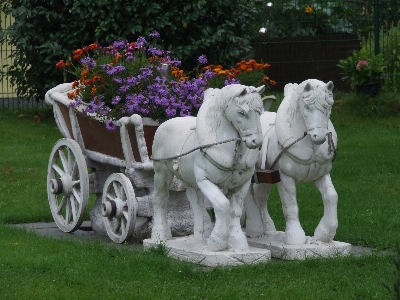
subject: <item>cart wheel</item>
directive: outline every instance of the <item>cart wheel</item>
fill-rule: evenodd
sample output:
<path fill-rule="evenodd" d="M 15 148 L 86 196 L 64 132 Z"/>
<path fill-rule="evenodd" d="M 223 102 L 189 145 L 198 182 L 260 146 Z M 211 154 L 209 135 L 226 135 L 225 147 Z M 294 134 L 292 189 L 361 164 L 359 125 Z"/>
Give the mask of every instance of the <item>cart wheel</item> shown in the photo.
<path fill-rule="evenodd" d="M 86 162 L 79 145 L 73 139 L 60 139 L 53 148 L 50 156 L 48 168 L 47 183 L 47 190 L 50 207 L 54 220 L 59 228 L 65 232 L 72 232 L 80 227 L 84 219 L 84 215 L 88 203 L 89 193 L 89 177 Z"/>
<path fill-rule="evenodd" d="M 134 231 L 138 206 L 133 187 L 127 176 L 121 173 L 114 173 L 108 177 L 104 185 L 102 200 L 102 212 L 108 236 L 116 243 L 122 243 L 132 236 Z"/>

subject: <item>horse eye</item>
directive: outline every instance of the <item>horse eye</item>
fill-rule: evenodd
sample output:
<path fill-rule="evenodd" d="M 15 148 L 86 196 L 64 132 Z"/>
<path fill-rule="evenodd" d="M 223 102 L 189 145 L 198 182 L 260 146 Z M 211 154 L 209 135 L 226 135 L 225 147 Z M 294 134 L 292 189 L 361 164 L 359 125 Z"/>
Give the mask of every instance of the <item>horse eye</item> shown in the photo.
<path fill-rule="evenodd" d="M 239 111 L 239 113 L 238 111 L 239 115 L 244 116 L 246 115 L 244 111 Z"/>

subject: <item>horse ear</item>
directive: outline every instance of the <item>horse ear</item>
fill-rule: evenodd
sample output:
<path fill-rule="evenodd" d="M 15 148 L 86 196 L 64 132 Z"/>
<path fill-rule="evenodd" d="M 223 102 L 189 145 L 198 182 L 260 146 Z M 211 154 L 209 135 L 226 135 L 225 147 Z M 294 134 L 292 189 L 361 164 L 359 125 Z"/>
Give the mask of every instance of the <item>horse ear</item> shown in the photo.
<path fill-rule="evenodd" d="M 334 85 L 332 81 L 329 81 L 327 84 L 327 89 L 330 91 L 332 91 L 334 87 Z"/>
<path fill-rule="evenodd" d="M 246 86 L 238 84 L 233 84 L 224 87 L 221 89 L 223 96 L 224 94 L 225 99 L 233 99 L 241 95 L 241 94 L 246 92 Z"/>
<path fill-rule="evenodd" d="M 311 84 L 308 82 L 307 83 L 304 88 L 305 91 L 307 92 L 311 90 L 312 88 Z"/>
<path fill-rule="evenodd" d="M 265 85 L 263 85 L 257 88 L 256 89 L 257 92 L 261 95 L 265 90 Z"/>

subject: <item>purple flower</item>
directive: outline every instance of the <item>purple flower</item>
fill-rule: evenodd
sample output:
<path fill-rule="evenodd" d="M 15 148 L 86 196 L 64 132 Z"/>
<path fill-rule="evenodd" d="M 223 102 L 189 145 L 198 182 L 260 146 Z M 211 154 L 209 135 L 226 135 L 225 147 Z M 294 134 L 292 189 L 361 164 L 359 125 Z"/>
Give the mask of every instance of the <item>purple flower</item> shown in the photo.
<path fill-rule="evenodd" d="M 112 75 L 118 73 L 124 72 L 127 69 L 123 66 L 117 66 L 113 67 L 110 65 L 108 65 L 107 69 L 107 73 L 108 75 Z"/>
<path fill-rule="evenodd" d="M 116 125 L 112 120 L 109 120 L 106 122 L 106 126 L 107 130 L 112 131 L 114 131 L 116 129 Z"/>
<path fill-rule="evenodd" d="M 150 34 L 149 36 L 152 38 L 155 38 L 156 39 L 160 38 L 160 34 L 156 31 L 154 31 L 151 33 Z"/>
<path fill-rule="evenodd" d="M 139 37 L 136 42 L 135 44 L 135 48 L 140 48 L 144 47 L 147 42 L 145 38 L 143 37 Z"/>
<path fill-rule="evenodd" d="M 150 48 L 147 50 L 151 55 L 156 56 L 162 56 L 164 53 L 164 51 L 156 48 Z"/>
<path fill-rule="evenodd" d="M 120 102 L 121 98 L 120 96 L 116 96 L 113 98 L 111 103 L 114 105 L 116 105 Z"/>
<path fill-rule="evenodd" d="M 127 43 L 127 41 L 116 41 L 112 44 L 112 48 L 113 47 L 116 49 L 124 49 Z"/>
<path fill-rule="evenodd" d="M 198 61 L 200 64 L 207 64 L 208 61 L 207 60 L 205 56 L 204 55 L 200 55 L 202 56 L 199 56 Z"/>
<path fill-rule="evenodd" d="M 84 57 L 86 58 L 81 59 L 81 61 L 80 61 L 82 65 L 89 69 L 92 69 L 96 67 L 96 61 L 89 57 Z"/>

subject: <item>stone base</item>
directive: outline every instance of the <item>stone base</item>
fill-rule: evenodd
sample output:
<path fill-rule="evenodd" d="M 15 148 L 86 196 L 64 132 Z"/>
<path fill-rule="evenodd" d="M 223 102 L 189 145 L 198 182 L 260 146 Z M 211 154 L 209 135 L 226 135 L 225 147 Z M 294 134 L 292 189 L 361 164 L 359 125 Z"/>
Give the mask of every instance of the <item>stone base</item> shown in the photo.
<path fill-rule="evenodd" d="M 237 251 L 231 250 L 215 252 L 208 250 L 205 242 L 196 240 L 191 235 L 186 237 L 175 237 L 167 241 L 166 246 L 168 250 L 168 256 L 181 260 L 205 266 L 213 267 L 220 266 L 237 266 L 247 264 L 254 264 L 268 262 L 271 258 L 271 253 L 269 250 L 249 247 L 249 249 L 242 251 Z M 152 247 L 156 247 L 158 244 L 154 243 L 151 239 L 145 239 L 143 242 L 144 249 L 148 249 Z"/>
<path fill-rule="evenodd" d="M 338 256 L 345 256 L 350 255 L 352 248 L 351 244 L 335 241 L 328 243 L 324 243 L 320 242 L 316 243 L 310 243 L 311 238 L 307 236 L 307 243 L 302 245 L 285 245 L 285 233 L 281 231 L 276 231 L 259 238 L 249 238 L 247 239 L 250 246 L 254 247 L 267 249 L 271 251 L 271 257 L 287 260 L 303 260 L 307 258 L 324 258 Z"/>

